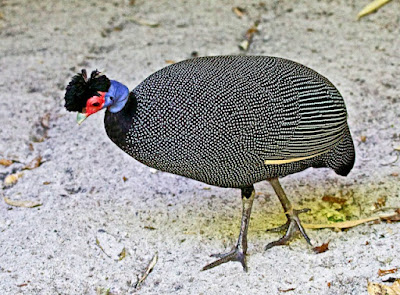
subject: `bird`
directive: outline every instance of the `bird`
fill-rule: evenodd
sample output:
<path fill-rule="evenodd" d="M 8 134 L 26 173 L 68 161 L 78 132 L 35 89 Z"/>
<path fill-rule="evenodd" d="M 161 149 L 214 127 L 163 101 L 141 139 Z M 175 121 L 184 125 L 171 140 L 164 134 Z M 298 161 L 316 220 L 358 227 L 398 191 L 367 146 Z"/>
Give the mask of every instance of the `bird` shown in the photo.
<path fill-rule="evenodd" d="M 268 180 L 279 199 L 287 219 L 286 223 L 277 229 L 287 232 L 281 238 L 268 244 L 266 250 L 279 245 L 287 245 L 298 233 L 311 245 L 310 239 L 302 226 L 299 215 L 310 209 L 296 209 L 289 200 L 279 182 L 279 178 L 311 168 L 330 168 L 339 175 L 347 176 L 355 163 L 355 150 L 347 119 L 347 112 L 344 99 L 335 86 L 325 77 L 306 66 L 284 58 L 267 56 L 206 56 L 186 60 L 169 65 L 151 74 L 131 91 L 122 83 L 108 78 L 97 70 L 93 71 L 89 77 L 85 69 L 74 76 L 66 88 L 65 97 L 65 107 L 68 111 L 76 112 L 79 125 L 91 115 L 105 109 L 104 125 L 107 135 L 119 148 L 138 161 L 152 168 L 193 179 L 214 186 L 241 189 L 242 215 L 238 239 L 232 250 L 225 253 L 210 255 L 216 259 L 201 269 L 207 270 L 228 262 L 240 262 L 244 270 L 248 270 L 246 259 L 248 245 L 247 235 L 255 192 L 254 183 Z"/>

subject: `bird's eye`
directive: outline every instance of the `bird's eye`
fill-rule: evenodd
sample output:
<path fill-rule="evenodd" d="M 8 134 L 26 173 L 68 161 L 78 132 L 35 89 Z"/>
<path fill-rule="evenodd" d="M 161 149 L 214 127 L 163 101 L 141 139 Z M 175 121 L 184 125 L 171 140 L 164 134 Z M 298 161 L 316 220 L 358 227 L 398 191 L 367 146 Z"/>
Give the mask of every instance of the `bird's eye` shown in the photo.
<path fill-rule="evenodd" d="M 96 102 L 91 105 L 95 107 L 101 106 L 100 105 L 100 103 Z"/>
<path fill-rule="evenodd" d="M 110 99 L 111 100 L 113 101 L 114 99 L 115 98 L 111 96 Z"/>

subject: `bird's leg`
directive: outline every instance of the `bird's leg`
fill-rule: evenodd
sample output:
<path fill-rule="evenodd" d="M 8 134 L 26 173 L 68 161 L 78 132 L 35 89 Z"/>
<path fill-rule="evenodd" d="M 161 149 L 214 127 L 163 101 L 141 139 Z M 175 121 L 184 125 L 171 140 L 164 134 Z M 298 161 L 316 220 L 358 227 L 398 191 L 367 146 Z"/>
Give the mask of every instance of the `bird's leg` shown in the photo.
<path fill-rule="evenodd" d="M 298 232 L 300 232 L 310 246 L 311 244 L 310 240 L 301 224 L 300 220 L 298 216 L 300 213 L 304 213 L 309 211 L 309 209 L 305 209 L 297 210 L 293 208 L 285 193 L 280 184 L 278 178 L 273 178 L 268 180 L 272 186 L 276 193 L 282 205 L 286 215 L 287 219 L 286 224 L 282 226 L 271 230 L 273 231 L 277 231 L 281 230 L 286 229 L 286 232 L 284 236 L 278 240 L 270 243 L 265 247 L 265 251 L 275 246 L 280 245 L 287 245 L 294 235 Z"/>
<path fill-rule="evenodd" d="M 236 245 L 230 252 L 222 254 L 214 254 L 210 256 L 215 257 L 219 258 L 219 259 L 205 266 L 202 270 L 207 270 L 227 262 L 232 261 L 237 261 L 241 263 L 245 271 L 247 271 L 246 259 L 247 245 L 247 235 L 251 212 L 253 203 L 255 196 L 255 191 L 253 186 L 249 186 L 241 189 L 242 199 L 242 215 L 240 231 L 237 243 Z"/>

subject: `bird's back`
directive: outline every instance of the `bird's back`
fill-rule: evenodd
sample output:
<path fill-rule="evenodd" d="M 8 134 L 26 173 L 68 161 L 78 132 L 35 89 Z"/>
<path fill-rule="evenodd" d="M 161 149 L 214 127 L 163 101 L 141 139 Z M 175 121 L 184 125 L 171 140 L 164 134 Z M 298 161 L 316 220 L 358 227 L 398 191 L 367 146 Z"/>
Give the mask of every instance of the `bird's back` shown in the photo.
<path fill-rule="evenodd" d="M 283 176 L 303 170 L 309 167 L 330 167 L 343 176 L 351 170 L 354 162 L 354 147 L 346 120 L 347 115 L 344 102 L 339 92 L 328 80 L 309 68 L 288 60 L 270 57 L 226 56 L 200 58 L 184 61 L 167 67 L 151 75 L 132 91 L 137 101 L 137 109 L 123 149 L 139 161 L 161 170 L 181 175 L 214 185 L 229 187 L 242 187 L 268 178 Z"/>

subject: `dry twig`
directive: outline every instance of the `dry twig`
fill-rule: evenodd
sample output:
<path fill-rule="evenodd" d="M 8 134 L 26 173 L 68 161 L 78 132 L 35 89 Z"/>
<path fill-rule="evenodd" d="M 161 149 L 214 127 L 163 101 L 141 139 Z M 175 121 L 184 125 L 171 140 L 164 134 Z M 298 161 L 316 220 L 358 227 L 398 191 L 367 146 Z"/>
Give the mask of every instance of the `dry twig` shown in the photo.
<path fill-rule="evenodd" d="M 138 289 L 140 285 L 144 282 L 147 277 L 152 271 L 156 264 L 158 260 L 158 254 L 157 251 L 148 265 L 145 271 L 142 275 L 140 279 L 138 281 L 135 286 L 136 289 Z"/>
<path fill-rule="evenodd" d="M 400 214 L 398 209 L 395 214 L 381 216 L 377 216 L 365 218 L 363 219 L 353 220 L 328 224 L 303 224 L 304 229 L 305 228 L 313 229 L 332 228 L 341 229 L 345 229 L 357 226 L 361 224 L 376 220 L 393 221 L 397 221 L 398 218 Z"/>
<path fill-rule="evenodd" d="M 391 1 L 392 0 L 374 0 L 363 8 L 358 14 L 357 17 L 358 20 L 363 17 L 377 10 L 384 5 Z"/>

